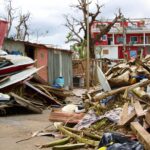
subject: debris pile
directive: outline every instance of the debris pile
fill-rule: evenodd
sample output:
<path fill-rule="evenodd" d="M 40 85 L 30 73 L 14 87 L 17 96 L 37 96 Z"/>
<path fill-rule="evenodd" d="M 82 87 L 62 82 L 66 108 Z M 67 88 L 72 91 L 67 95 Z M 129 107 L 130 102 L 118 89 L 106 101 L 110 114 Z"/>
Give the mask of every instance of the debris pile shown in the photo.
<path fill-rule="evenodd" d="M 145 58 L 141 60 L 137 58 L 126 63 L 121 63 L 114 66 L 107 71 L 106 74 L 105 74 L 108 81 L 112 88 L 113 87 L 119 87 L 133 84 L 140 81 L 140 80 L 145 78 L 149 78 L 150 72 L 150 55 L 149 55 Z"/>
<path fill-rule="evenodd" d="M 1 90 L 0 97 L 0 115 L 6 115 L 13 112 L 18 113 L 23 113 L 27 111 L 35 113 L 42 113 L 43 109 L 53 105 L 60 106 L 61 106 L 65 103 L 64 99 L 69 95 L 72 93 L 64 89 L 60 89 L 54 88 L 45 83 L 44 83 L 39 79 L 33 75 L 43 67 L 37 68 L 33 66 L 35 62 L 31 58 L 23 56 L 17 55 L 2 55 L 4 56 L 0 56 L 0 92 Z"/>
<path fill-rule="evenodd" d="M 77 113 L 76 108 L 69 106 L 72 108 L 66 113 L 63 108 L 58 110 L 53 110 L 50 115 L 50 120 L 59 122 L 54 124 L 58 132 L 63 134 L 62 139 L 56 140 L 52 142 L 45 144 L 39 145 L 40 148 L 52 147 L 52 149 L 73 149 L 79 147 L 86 147 L 96 148 L 100 150 L 106 149 L 113 150 L 121 149 L 138 150 L 150 150 L 150 135 L 149 131 L 150 127 L 150 88 L 149 86 L 150 82 L 149 78 L 150 70 L 149 66 L 150 62 L 150 58 L 148 55 L 144 60 L 137 59 L 133 60 L 128 62 L 129 63 L 118 64 L 110 69 L 106 74 L 106 77 L 109 83 L 111 88 L 107 91 L 103 87 L 95 90 L 96 89 L 86 92 L 82 97 L 82 107 L 78 105 L 75 106 L 82 109 L 79 110 L 85 110 Z"/>

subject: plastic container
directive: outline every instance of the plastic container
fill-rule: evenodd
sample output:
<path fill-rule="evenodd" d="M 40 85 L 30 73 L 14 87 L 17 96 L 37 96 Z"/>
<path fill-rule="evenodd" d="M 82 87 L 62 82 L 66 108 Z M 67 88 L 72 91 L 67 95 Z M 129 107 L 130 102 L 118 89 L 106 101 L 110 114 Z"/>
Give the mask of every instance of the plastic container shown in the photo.
<path fill-rule="evenodd" d="M 57 84 L 61 86 L 62 88 L 64 85 L 64 78 L 62 77 L 58 77 L 55 82 Z"/>

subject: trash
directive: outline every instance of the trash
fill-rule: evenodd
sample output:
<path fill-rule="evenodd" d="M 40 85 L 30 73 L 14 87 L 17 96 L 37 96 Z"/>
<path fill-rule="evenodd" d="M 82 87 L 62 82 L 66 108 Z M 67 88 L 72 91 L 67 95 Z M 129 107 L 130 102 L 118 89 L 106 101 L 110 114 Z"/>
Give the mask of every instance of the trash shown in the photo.
<path fill-rule="evenodd" d="M 58 77 L 55 81 L 54 85 L 53 86 L 53 87 L 60 88 L 64 87 L 64 77 Z"/>
<path fill-rule="evenodd" d="M 62 112 L 70 113 L 74 113 L 77 107 L 78 106 L 73 104 L 69 104 L 67 105 L 62 108 Z"/>
<path fill-rule="evenodd" d="M 92 110 L 85 114 L 85 115 L 81 121 L 76 125 L 75 126 L 74 128 L 78 130 L 80 130 L 84 128 L 87 128 L 92 124 L 104 118 L 108 118 L 109 120 L 115 122 L 116 124 L 119 120 L 119 116 L 121 111 L 121 108 L 117 108 L 115 109 L 105 113 L 104 115 L 98 116 L 96 115 L 94 111 L 92 111 Z"/>
<path fill-rule="evenodd" d="M 105 150 L 103 149 L 112 150 L 144 150 L 143 144 L 142 146 L 139 142 L 138 142 L 134 140 L 132 140 L 128 138 L 121 134 L 117 133 L 104 133 L 104 134 L 99 144 L 99 149 L 97 150 Z"/>
<path fill-rule="evenodd" d="M 10 96 L 7 94 L 0 93 L 0 101 L 9 101 L 10 100 Z"/>

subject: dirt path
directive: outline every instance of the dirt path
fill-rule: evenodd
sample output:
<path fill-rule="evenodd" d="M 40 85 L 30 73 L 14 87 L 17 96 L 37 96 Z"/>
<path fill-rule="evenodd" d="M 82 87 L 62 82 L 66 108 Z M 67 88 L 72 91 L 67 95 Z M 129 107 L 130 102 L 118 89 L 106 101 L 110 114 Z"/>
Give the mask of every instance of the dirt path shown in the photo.
<path fill-rule="evenodd" d="M 48 142 L 52 140 L 54 138 L 48 137 L 36 137 L 29 140 L 18 143 L 15 142 L 29 137 L 36 131 L 44 129 L 47 126 L 51 124 L 48 120 L 49 112 L 50 111 L 44 111 L 44 113 L 39 115 L 34 114 L 30 115 L 20 115 L 5 117 L 0 117 L 0 150 L 38 150 L 40 149 L 35 146 L 37 144 L 43 144 Z"/>

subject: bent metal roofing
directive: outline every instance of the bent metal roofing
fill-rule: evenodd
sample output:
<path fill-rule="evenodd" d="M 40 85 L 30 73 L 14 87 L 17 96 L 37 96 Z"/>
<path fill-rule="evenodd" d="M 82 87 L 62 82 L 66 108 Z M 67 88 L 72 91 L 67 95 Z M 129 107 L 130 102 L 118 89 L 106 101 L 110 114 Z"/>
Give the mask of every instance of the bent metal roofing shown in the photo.
<path fill-rule="evenodd" d="M 30 45 L 36 47 L 40 47 L 47 48 L 49 50 L 62 51 L 62 52 L 71 53 L 72 55 L 73 51 L 65 49 L 59 48 L 57 48 L 52 45 L 47 45 L 39 43 L 37 43 L 26 41 L 16 39 L 8 38 L 4 38 L 7 40 L 17 42 L 24 43 L 26 45 Z"/>

